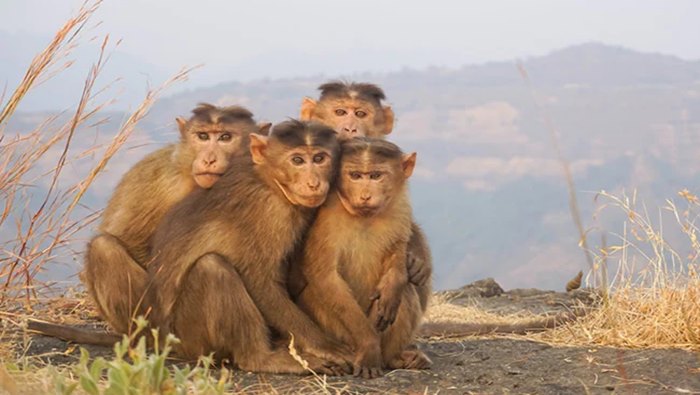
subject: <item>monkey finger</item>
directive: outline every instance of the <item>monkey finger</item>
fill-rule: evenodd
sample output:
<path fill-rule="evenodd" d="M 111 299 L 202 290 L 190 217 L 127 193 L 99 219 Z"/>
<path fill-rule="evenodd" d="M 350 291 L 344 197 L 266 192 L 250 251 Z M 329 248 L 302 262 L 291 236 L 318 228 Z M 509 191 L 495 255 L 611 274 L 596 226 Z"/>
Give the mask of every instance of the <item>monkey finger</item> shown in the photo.
<path fill-rule="evenodd" d="M 414 277 L 418 272 L 421 268 L 420 265 L 417 265 L 415 259 L 411 258 L 410 257 L 407 261 L 407 272 L 410 278 Z"/>
<path fill-rule="evenodd" d="M 370 378 L 377 378 L 382 376 L 383 374 L 382 369 L 380 368 L 371 368 L 370 371 Z"/>
<path fill-rule="evenodd" d="M 373 294 L 370 297 L 370 301 L 374 301 L 380 298 L 381 294 L 379 290 L 375 290 Z"/>
<path fill-rule="evenodd" d="M 415 285 L 419 286 L 423 286 L 427 281 L 429 279 L 431 270 L 425 265 L 421 265 L 409 274 L 409 281 Z"/>
<path fill-rule="evenodd" d="M 394 311 L 391 315 L 390 313 L 386 319 L 386 326 L 388 327 L 392 325 L 395 321 L 397 316 L 397 313 Z"/>
<path fill-rule="evenodd" d="M 378 318 L 375 323 L 375 327 L 379 332 L 383 332 L 388 326 L 388 322 L 383 318 L 385 317 L 378 317 Z"/>

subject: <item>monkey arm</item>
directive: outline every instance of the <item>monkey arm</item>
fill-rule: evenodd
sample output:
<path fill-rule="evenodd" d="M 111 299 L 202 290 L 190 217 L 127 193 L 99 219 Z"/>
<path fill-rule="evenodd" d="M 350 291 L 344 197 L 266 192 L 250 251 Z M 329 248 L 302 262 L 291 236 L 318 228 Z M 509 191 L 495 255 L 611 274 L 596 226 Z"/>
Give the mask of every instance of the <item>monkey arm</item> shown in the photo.
<path fill-rule="evenodd" d="M 384 273 L 381 278 L 374 293 L 371 297 L 372 303 L 369 310 L 369 316 L 370 320 L 379 331 L 383 331 L 395 321 L 399 306 L 401 302 L 403 293 L 408 283 L 408 278 L 407 269 L 405 263 L 406 250 L 407 246 L 405 242 L 399 242 L 390 250 L 390 254 L 383 260 L 382 264 Z"/>
<path fill-rule="evenodd" d="M 318 357 L 326 359 L 339 365 L 344 365 L 348 360 L 346 350 L 323 333 L 319 327 L 291 300 L 283 282 L 276 278 L 274 274 L 270 274 L 271 270 L 264 274 L 267 278 L 245 283 L 248 291 L 268 324 L 283 334 L 290 333 L 294 335 L 296 343 L 307 352 Z M 244 282 L 246 280 L 243 273 Z"/>

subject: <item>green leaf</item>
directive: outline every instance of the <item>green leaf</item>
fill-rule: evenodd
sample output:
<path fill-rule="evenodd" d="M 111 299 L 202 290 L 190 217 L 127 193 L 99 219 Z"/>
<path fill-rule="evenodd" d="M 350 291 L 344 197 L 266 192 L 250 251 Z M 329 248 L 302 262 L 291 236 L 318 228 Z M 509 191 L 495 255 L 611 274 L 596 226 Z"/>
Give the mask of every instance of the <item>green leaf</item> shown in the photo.
<path fill-rule="evenodd" d="M 81 388 L 86 392 L 89 394 L 94 395 L 99 395 L 100 393 L 99 389 L 96 382 L 90 377 L 88 375 L 82 374 L 84 375 L 81 375 L 79 380 Z"/>

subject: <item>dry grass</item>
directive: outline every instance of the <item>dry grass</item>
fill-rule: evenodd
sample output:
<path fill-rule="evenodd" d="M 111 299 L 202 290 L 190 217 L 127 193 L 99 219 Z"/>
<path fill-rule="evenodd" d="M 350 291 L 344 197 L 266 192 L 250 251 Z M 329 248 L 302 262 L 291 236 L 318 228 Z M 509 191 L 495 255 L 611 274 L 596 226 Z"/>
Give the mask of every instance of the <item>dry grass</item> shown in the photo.
<path fill-rule="evenodd" d="M 700 255 L 700 244 L 697 239 L 700 199 L 685 190 L 678 193 L 686 202 L 687 207 L 681 210 L 671 199 L 667 201 L 659 216 L 658 225 L 654 224 L 645 208 L 637 209 L 636 195 L 617 197 L 603 192 L 599 195 L 606 201 L 605 207 L 613 207 L 622 211 L 626 217 L 623 234 L 619 235 L 620 244 L 602 249 L 596 258 L 596 270 L 603 271 L 605 262 L 617 261 L 617 270 L 606 289 L 600 309 L 592 312 L 585 318 L 559 329 L 531 336 L 536 339 L 553 343 L 572 345 L 600 345 L 633 348 L 676 348 L 700 351 L 700 278 L 698 274 L 698 259 Z M 672 220 L 686 238 L 685 245 L 672 246 L 665 236 L 662 212 L 670 215 Z"/>
<path fill-rule="evenodd" d="M 488 324 L 516 324 L 524 322 L 530 322 L 534 319 L 541 318 L 542 316 L 527 311 L 523 311 L 516 314 L 495 314 L 477 306 L 470 306 L 458 305 L 451 303 L 448 297 L 437 293 L 431 300 L 424 321 L 431 322 L 481 323 Z"/>
<path fill-rule="evenodd" d="M 74 109 L 48 118 L 31 131 L 10 135 L 6 133 L 7 126 L 24 97 L 40 82 L 54 76 L 71 66 L 72 62 L 61 63 L 79 43 L 83 31 L 101 2 L 88 2 L 61 27 L 47 47 L 33 59 L 25 76 L 0 110 L 0 193 L 4 203 L 0 210 L 0 306 L 5 312 L 21 301 L 24 309 L 31 310 L 35 300 L 50 289 L 35 279 L 49 261 L 74 257 L 78 248 L 72 248 L 72 242 L 77 233 L 94 222 L 101 212 L 81 206 L 81 200 L 95 180 L 115 154 L 125 143 L 134 130 L 137 123 L 145 116 L 159 94 L 172 83 L 186 79 L 187 70 L 181 71 L 160 87 L 149 91 L 143 101 L 123 121 L 111 141 L 103 145 L 86 143 L 80 134 L 103 123 L 108 120 L 100 115 L 113 101 L 98 101 L 103 90 L 94 86 L 108 59 L 111 46 L 109 35 L 102 39 L 97 59 L 86 76 L 80 98 Z M 79 169 L 87 169 L 80 180 L 75 181 L 74 174 L 67 174 L 66 166 L 79 161 Z"/>

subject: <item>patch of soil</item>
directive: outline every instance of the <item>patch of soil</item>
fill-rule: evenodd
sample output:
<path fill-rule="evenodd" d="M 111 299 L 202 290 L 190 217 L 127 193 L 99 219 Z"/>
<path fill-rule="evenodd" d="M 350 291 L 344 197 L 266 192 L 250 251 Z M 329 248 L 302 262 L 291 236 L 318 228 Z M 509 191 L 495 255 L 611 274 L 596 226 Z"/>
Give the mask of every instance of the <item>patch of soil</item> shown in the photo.
<path fill-rule="evenodd" d="M 341 391 L 364 393 L 439 394 L 528 394 L 595 394 L 618 393 L 641 394 L 688 393 L 700 394 L 700 354 L 676 349 L 635 350 L 604 347 L 561 347 L 528 340 L 523 336 L 501 337 L 470 337 L 456 341 L 426 340 L 419 341 L 419 346 L 434 362 L 432 369 L 421 371 L 392 371 L 377 379 L 367 380 L 348 376 L 327 378 L 326 384 L 331 392 Z M 450 298 L 451 303 L 475 305 L 489 311 L 503 314 L 527 311 L 538 313 L 553 313 L 565 311 L 582 302 L 588 304 L 593 300 L 589 291 L 559 292 L 535 290 L 518 290 L 504 291 L 492 279 L 486 279 L 455 290 L 440 292 Z M 306 392 L 312 379 L 307 377 L 247 373 L 236 371 L 234 377 L 236 390 L 274 390 L 281 392 Z M 52 364 L 77 363 L 79 351 L 60 340 L 34 335 L 31 343 L 26 350 L 26 355 L 32 355 Z M 92 356 L 112 356 L 111 349 L 103 347 L 87 347 Z"/>

